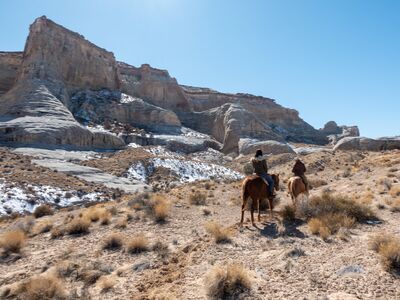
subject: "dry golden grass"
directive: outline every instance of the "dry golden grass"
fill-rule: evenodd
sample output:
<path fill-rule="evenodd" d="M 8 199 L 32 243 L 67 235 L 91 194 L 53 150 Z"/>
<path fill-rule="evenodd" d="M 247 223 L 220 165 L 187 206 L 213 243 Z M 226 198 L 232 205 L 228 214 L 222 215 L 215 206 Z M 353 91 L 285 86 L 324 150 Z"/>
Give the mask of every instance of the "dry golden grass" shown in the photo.
<path fill-rule="evenodd" d="M 393 272 L 400 273 L 400 239 L 394 235 L 384 234 L 380 234 L 370 238 L 370 248 L 379 254 L 380 254 L 382 264 L 387 271 Z"/>
<path fill-rule="evenodd" d="M 35 218 L 39 218 L 48 215 L 52 215 L 54 213 L 52 208 L 50 206 L 46 204 L 39 205 L 41 206 L 36 207 L 33 213 L 33 216 L 34 214 Z"/>
<path fill-rule="evenodd" d="M 91 221 L 87 219 L 82 217 L 83 218 L 74 218 L 71 222 L 66 225 L 66 232 L 71 235 L 85 234 L 89 232 L 89 228 L 91 224 Z"/>
<path fill-rule="evenodd" d="M 127 218 L 121 218 L 117 220 L 115 224 L 115 228 L 121 229 L 125 229 L 127 226 L 128 222 Z"/>
<path fill-rule="evenodd" d="M 24 288 L 25 292 L 23 298 L 33 300 L 56 299 L 66 299 L 67 296 L 62 283 L 59 278 L 58 278 L 53 274 L 46 274 L 42 275 L 36 276 L 30 279 L 27 283 Z"/>
<path fill-rule="evenodd" d="M 400 185 L 396 185 L 392 186 L 392 187 L 389 192 L 390 196 L 392 196 L 394 198 L 400 197 Z"/>
<path fill-rule="evenodd" d="M 250 291 L 251 287 L 251 281 L 246 270 L 242 266 L 235 264 L 229 264 L 226 268 L 219 266 L 214 267 L 206 276 L 205 281 L 205 285 L 207 294 L 210 298 L 215 299 L 234 299 L 244 292 Z"/>
<path fill-rule="evenodd" d="M 128 241 L 126 245 L 126 249 L 128 253 L 135 254 L 147 251 L 149 246 L 149 240 L 144 235 L 140 235 Z"/>
<path fill-rule="evenodd" d="M 20 253 L 21 250 L 24 246 L 26 241 L 26 237 L 25 233 L 21 230 L 17 229 L 18 230 L 14 230 L 3 233 L 0 238 L 0 248 L 2 248 L 5 255 L 7 255 L 11 253 Z"/>
<path fill-rule="evenodd" d="M 54 239 L 61 237 L 65 235 L 65 228 L 62 226 L 55 226 L 57 227 L 53 227 L 50 232 L 51 232 L 51 238 Z"/>
<path fill-rule="evenodd" d="M 206 205 L 206 198 L 207 198 L 206 194 L 202 193 L 198 191 L 195 191 L 197 192 L 191 194 L 189 197 L 189 203 L 193 205 Z"/>
<path fill-rule="evenodd" d="M 106 292 L 110 290 L 115 286 L 117 282 L 114 276 L 112 275 L 108 275 L 106 276 L 102 276 L 97 280 L 96 285 L 97 286 L 98 286 L 101 291 L 102 292 Z"/>
<path fill-rule="evenodd" d="M 224 228 L 219 224 L 213 221 L 212 221 L 205 223 L 205 228 L 207 232 L 211 235 L 212 235 L 216 242 L 217 243 L 227 243 L 231 242 L 231 233 L 229 229 L 228 228 Z"/>
<path fill-rule="evenodd" d="M 102 215 L 101 213 L 100 220 L 100 224 L 103 225 L 109 225 L 111 221 L 112 216 L 110 212 L 106 210 Z"/>
<path fill-rule="evenodd" d="M 103 240 L 103 243 L 102 248 L 106 250 L 115 250 L 119 249 L 123 246 L 123 242 L 124 238 L 121 234 L 117 233 L 112 233 Z"/>
<path fill-rule="evenodd" d="M 320 236 L 324 239 L 328 238 L 329 236 L 338 232 L 342 227 L 347 229 L 353 227 L 355 223 L 355 219 L 342 214 L 335 214 L 331 213 L 319 217 L 311 218 L 308 222 L 309 229 L 312 234 L 316 234 Z"/>
<path fill-rule="evenodd" d="M 169 214 L 170 208 L 170 206 L 168 202 L 165 198 L 165 196 L 159 195 L 154 195 L 151 199 L 151 203 L 150 203 L 152 211 L 152 214 L 155 220 L 155 221 L 160 223 L 165 222 Z"/>
<path fill-rule="evenodd" d="M 37 224 L 36 224 L 33 230 L 34 234 L 40 234 L 49 232 L 53 227 L 53 223 L 51 221 L 47 220 Z"/>
<path fill-rule="evenodd" d="M 105 208 L 96 206 L 92 206 L 85 210 L 83 216 L 88 219 L 92 222 L 97 222 L 107 211 Z"/>

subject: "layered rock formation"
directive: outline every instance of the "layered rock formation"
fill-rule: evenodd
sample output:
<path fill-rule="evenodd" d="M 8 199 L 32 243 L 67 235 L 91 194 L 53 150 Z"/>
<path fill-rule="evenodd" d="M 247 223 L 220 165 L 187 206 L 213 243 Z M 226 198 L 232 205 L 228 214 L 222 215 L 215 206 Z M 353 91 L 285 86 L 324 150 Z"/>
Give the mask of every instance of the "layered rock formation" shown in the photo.
<path fill-rule="evenodd" d="M 345 137 L 356 137 L 360 136 L 360 132 L 358 127 L 356 126 L 345 126 L 347 125 L 338 126 L 336 122 L 334 121 L 328 121 L 324 126 L 324 127 L 320 129 L 320 132 L 327 136 L 331 145 L 335 145 L 337 142 Z"/>
<path fill-rule="evenodd" d="M 221 150 L 226 153 L 238 153 L 240 139 L 247 138 L 262 140 L 290 141 L 323 144 L 327 142 L 326 134 L 315 129 L 300 118 L 297 111 L 280 106 L 274 100 L 253 95 L 220 93 L 210 89 L 182 86 L 164 70 L 155 69 L 145 64 L 138 68 L 116 61 L 113 54 L 85 40 L 83 36 L 68 30 L 44 17 L 39 17 L 31 26 L 24 53 L 0 53 L 0 127 L 0 142 L 21 143 L 47 146 L 62 145 L 83 148 L 122 148 L 129 138 L 122 138 L 106 132 L 94 132 L 83 126 L 87 123 L 102 124 L 107 121 L 122 123 L 156 133 L 173 134 L 179 131 L 181 124 L 217 139 L 207 138 L 206 144 L 201 141 L 195 145 L 222 145 Z M 179 138 L 175 146 L 183 141 Z M 189 149 L 198 149 L 190 145 Z"/>
<path fill-rule="evenodd" d="M 378 151 L 389 150 L 400 149 L 400 137 L 389 137 L 374 139 L 363 137 L 346 137 L 342 139 L 335 145 L 334 150 L 350 150 L 373 151 Z"/>

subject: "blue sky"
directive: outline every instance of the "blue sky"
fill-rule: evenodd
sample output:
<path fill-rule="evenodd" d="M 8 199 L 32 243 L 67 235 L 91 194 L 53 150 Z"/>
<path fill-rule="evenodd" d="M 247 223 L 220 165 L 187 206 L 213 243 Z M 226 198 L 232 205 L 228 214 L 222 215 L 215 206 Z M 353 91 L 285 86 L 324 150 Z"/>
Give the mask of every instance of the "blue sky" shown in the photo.
<path fill-rule="evenodd" d="M 388 135 L 400 135 L 400 1 L 394 0 L 317 0 L 279 0 L 273 1 L 217 0 L 64 0 L 9 0 L 0 2 L 0 50 L 22 50 L 28 33 L 28 27 L 36 17 L 44 15 L 72 30 L 79 32 L 91 41 L 114 53 L 117 59 L 136 66 L 146 63 L 158 68 L 166 69 L 183 84 L 208 87 L 225 92 L 245 92 L 276 99 L 279 104 L 298 110 L 302 118 L 318 129 L 327 121 L 335 120 L 340 124 L 359 125 L 362 135 L 374 137 Z"/>

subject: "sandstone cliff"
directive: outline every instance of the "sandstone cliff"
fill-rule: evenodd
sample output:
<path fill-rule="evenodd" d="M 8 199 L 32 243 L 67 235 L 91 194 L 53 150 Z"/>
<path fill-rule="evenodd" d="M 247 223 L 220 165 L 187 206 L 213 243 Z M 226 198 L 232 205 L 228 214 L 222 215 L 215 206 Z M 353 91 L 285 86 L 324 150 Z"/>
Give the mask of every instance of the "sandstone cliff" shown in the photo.
<path fill-rule="evenodd" d="M 106 132 L 94 132 L 83 126 L 87 123 L 101 124 L 107 121 L 128 124 L 132 126 L 155 132 L 177 132 L 182 124 L 188 127 L 211 136 L 223 145 L 222 150 L 226 153 L 237 153 L 239 140 L 243 138 L 262 140 L 290 141 L 323 144 L 327 142 L 326 134 L 315 129 L 300 118 L 296 110 L 284 108 L 271 99 L 245 94 L 235 94 L 221 93 L 210 89 L 182 86 L 166 71 L 153 68 L 146 64 L 136 67 L 116 61 L 113 54 L 89 42 L 82 36 L 63 27 L 44 17 L 40 17 L 31 25 L 24 52 L 0 52 L 0 142 L 51 145 L 66 145 L 75 147 L 120 148 L 126 144 L 122 138 Z"/>

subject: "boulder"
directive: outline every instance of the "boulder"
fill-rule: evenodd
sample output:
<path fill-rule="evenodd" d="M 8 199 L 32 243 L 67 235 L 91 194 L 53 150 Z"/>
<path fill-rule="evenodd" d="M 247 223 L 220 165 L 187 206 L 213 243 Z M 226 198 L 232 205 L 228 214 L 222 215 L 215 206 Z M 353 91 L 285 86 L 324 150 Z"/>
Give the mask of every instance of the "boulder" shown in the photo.
<path fill-rule="evenodd" d="M 264 154 L 273 154 L 273 155 L 286 153 L 295 154 L 295 152 L 290 145 L 272 140 L 262 141 L 251 139 L 240 139 L 239 144 L 239 153 L 244 155 L 249 154 L 254 154 L 257 149 L 261 149 Z"/>
<path fill-rule="evenodd" d="M 374 139 L 363 137 L 346 137 L 342 139 L 335 145 L 334 150 L 350 150 L 373 151 L 378 151 L 387 150 L 400 149 L 400 137 Z"/>
<path fill-rule="evenodd" d="M 343 133 L 342 132 L 342 129 L 339 127 L 335 121 L 330 121 L 326 123 L 323 128 L 320 129 L 320 132 L 326 135 L 339 134 Z"/>

